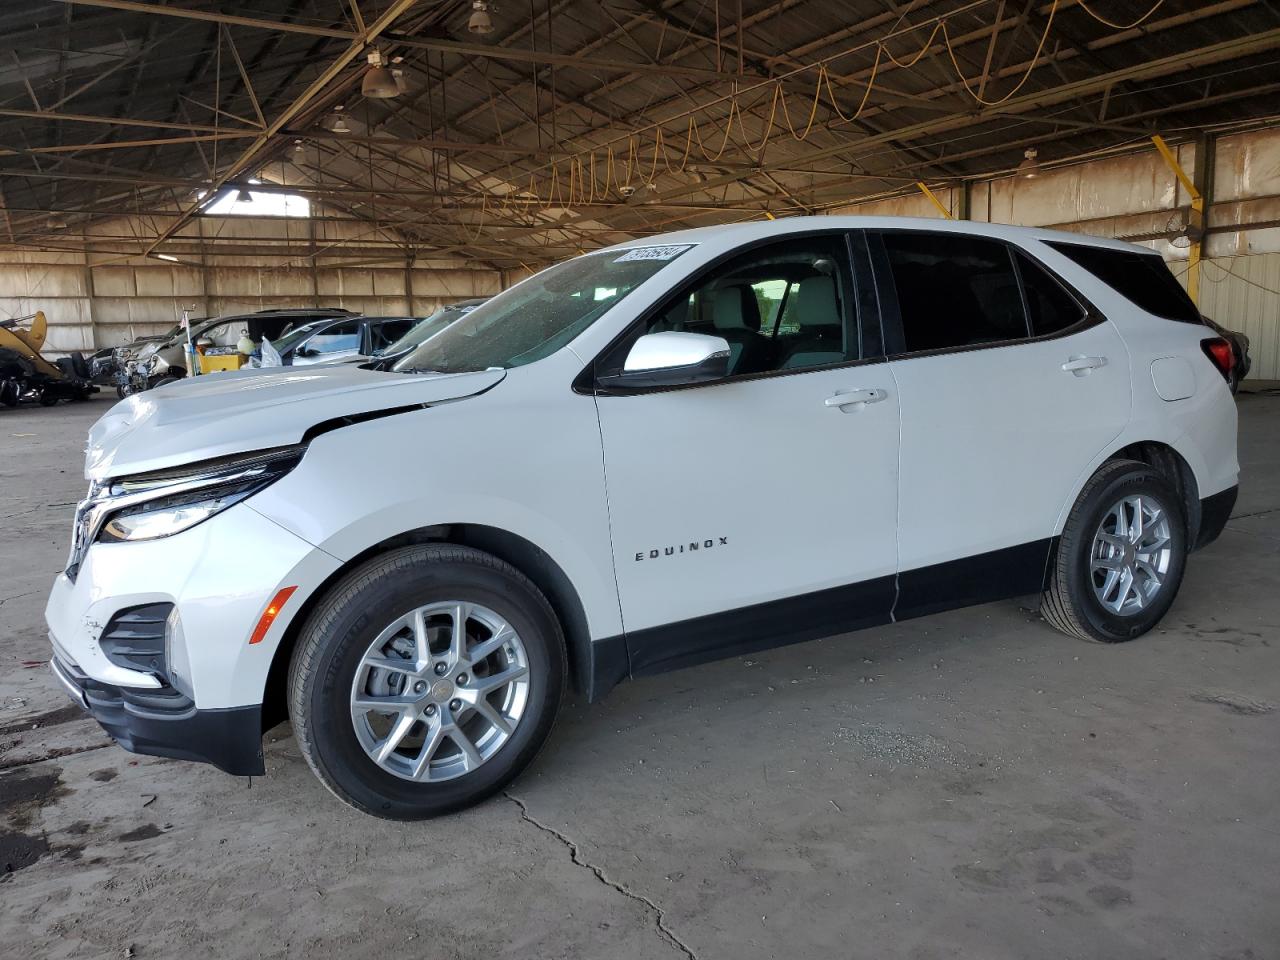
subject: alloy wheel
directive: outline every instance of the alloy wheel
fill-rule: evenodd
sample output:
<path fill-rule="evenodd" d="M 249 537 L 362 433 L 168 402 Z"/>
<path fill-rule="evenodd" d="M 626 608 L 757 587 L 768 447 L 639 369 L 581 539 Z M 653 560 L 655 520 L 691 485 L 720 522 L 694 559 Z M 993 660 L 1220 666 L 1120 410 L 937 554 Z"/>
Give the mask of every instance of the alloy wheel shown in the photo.
<path fill-rule="evenodd" d="M 1172 557 L 1171 528 L 1166 509 L 1157 499 L 1149 495 L 1132 495 L 1123 498 L 1112 505 L 1104 515 L 1093 541 L 1090 559 L 1090 570 L 1095 596 L 1110 613 L 1121 616 L 1133 615 L 1146 608 L 1158 595 L 1169 571 Z"/>
<path fill-rule="evenodd" d="M 366 754 L 381 768 L 402 779 L 437 783 L 471 773 L 494 756 L 511 737 L 525 712 L 529 695 L 528 658 L 523 641 L 513 627 L 492 609 L 463 601 L 447 601 L 422 606 L 398 618 L 380 632 L 363 655 L 356 670 L 350 694 L 350 713 L 356 736 Z"/>

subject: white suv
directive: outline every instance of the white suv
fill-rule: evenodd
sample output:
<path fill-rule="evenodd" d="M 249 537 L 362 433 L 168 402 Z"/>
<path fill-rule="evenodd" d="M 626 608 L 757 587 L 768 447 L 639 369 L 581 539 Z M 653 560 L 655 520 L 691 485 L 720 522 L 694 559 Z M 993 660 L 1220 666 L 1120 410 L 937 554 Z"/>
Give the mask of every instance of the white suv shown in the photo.
<path fill-rule="evenodd" d="M 1157 255 L 1136 246 L 1047 231 L 971 223 L 830 217 L 716 227 L 636 241 L 557 264 L 506 291 L 424 344 L 389 372 L 316 368 L 268 377 L 210 378 L 124 400 L 92 427 L 86 463 L 91 492 L 76 512 L 73 552 L 47 603 L 57 677 L 127 750 L 211 762 L 234 774 L 262 774 L 261 732 L 287 716 L 314 772 L 341 799 L 378 816 L 413 819 L 458 809 L 496 791 L 528 764 L 548 736 L 568 682 L 594 701 L 624 678 L 1001 598 L 1040 592 L 1045 619 L 1065 633 L 1100 642 L 1126 641 L 1152 628 L 1175 600 L 1189 552 L 1218 536 L 1237 494 L 1236 413 L 1228 388 L 1232 350 L 1207 327 Z"/>

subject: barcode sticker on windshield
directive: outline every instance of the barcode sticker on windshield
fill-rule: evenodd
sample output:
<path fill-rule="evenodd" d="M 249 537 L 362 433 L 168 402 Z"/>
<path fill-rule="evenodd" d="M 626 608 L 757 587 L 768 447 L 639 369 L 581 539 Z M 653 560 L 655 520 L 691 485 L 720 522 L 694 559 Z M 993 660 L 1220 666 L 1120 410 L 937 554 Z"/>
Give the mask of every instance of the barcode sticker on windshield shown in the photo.
<path fill-rule="evenodd" d="M 683 245 L 653 246 L 632 248 L 619 257 L 615 259 L 615 263 L 634 261 L 665 261 L 670 260 L 689 249 L 693 245 L 687 244 Z"/>

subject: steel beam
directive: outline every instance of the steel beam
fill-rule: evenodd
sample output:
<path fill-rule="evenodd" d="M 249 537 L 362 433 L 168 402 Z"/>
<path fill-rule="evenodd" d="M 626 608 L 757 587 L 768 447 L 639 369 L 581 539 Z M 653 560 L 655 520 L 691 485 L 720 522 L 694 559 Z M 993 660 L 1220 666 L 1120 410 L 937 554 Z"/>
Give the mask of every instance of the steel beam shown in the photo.
<path fill-rule="evenodd" d="M 182 130 L 197 133 L 222 133 L 255 134 L 261 132 L 250 128 L 239 129 L 220 127 L 204 124 L 195 124 L 176 121 L 162 121 L 72 113 L 49 109 L 39 110 L 0 107 L 0 117 L 76 122 L 99 125 L 141 127 L 155 129 Z"/>
<path fill-rule="evenodd" d="M 257 18 L 130 0 L 47 0 L 51 2 L 108 9 L 126 12 L 168 17 L 266 30 L 353 41 L 359 38 L 360 34 L 353 31 L 307 24 L 264 20 Z"/>
<path fill-rule="evenodd" d="M 367 46 L 375 40 L 401 16 L 416 4 L 419 0 L 396 0 L 372 23 L 364 34 L 354 38 L 343 52 L 329 64 L 314 81 L 277 116 L 227 169 L 224 173 L 217 176 L 210 188 L 210 195 L 214 194 L 228 181 L 239 174 L 285 127 L 351 63 L 363 54 Z M 201 206 L 197 203 L 179 217 L 177 223 L 159 233 L 146 250 L 148 254 L 152 252 L 186 222 Z M 124 0 L 109 0 L 109 2 L 124 2 Z"/>

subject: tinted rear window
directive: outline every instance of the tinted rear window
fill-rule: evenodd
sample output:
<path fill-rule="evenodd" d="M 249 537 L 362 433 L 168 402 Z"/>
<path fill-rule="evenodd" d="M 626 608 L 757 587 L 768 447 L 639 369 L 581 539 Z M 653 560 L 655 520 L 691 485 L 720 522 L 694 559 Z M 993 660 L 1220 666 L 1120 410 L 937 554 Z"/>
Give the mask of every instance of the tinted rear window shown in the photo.
<path fill-rule="evenodd" d="M 1049 246 L 1069 258 L 1145 311 L 1167 319 L 1198 324 L 1202 322 L 1199 311 L 1158 254 L 1125 251 L 1061 242 L 1049 242 Z"/>

